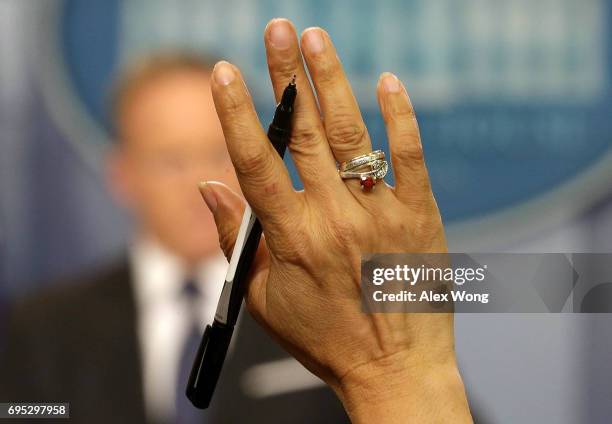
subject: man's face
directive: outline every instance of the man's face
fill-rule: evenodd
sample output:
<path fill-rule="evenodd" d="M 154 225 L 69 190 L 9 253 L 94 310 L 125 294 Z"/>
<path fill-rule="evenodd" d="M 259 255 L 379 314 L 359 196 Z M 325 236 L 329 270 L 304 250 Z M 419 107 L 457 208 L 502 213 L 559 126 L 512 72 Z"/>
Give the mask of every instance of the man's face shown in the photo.
<path fill-rule="evenodd" d="M 120 145 L 114 160 L 113 172 L 115 185 L 127 205 L 133 212 L 141 231 L 154 237 L 172 251 L 190 263 L 194 263 L 218 251 L 218 238 L 213 218 L 200 196 L 197 183 L 203 180 L 214 180 L 224 182 L 235 190 L 239 190 L 236 176 L 228 155 L 221 127 L 216 114 L 210 90 L 209 74 L 193 71 L 177 71 L 141 85 L 124 104 L 120 111 L 119 121 Z"/>

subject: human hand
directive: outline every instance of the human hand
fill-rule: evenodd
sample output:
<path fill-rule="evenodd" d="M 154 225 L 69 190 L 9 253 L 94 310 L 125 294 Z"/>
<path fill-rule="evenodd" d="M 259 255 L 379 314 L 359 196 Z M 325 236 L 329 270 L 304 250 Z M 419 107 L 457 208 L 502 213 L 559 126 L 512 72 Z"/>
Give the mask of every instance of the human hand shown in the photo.
<path fill-rule="evenodd" d="M 455 359 L 452 318 L 451 314 L 366 314 L 361 310 L 360 285 L 360 258 L 366 252 L 441 253 L 447 250 L 442 221 L 431 189 L 414 112 L 405 88 L 394 75 L 385 72 L 377 84 L 377 97 L 387 130 L 396 185 L 392 188 L 381 181 L 373 190 L 362 190 L 358 180 L 342 180 L 335 165 L 372 150 L 370 138 L 332 42 L 326 32 L 318 28 L 306 29 L 301 38 L 301 49 L 294 29 L 289 21 L 277 19 L 270 22 L 265 30 L 265 42 L 270 75 L 277 100 L 290 79 L 295 74 L 298 90 L 291 141 L 288 146 L 304 186 L 304 191 L 294 191 L 287 169 L 269 142 L 258 118 L 239 70 L 227 62 L 218 63 L 213 73 L 212 91 L 230 154 L 244 195 L 261 222 L 265 236 L 257 253 L 246 295 L 246 302 L 250 312 L 288 351 L 335 390 L 353 420 L 385 422 L 471 420 Z M 244 205 L 240 197 L 222 184 L 212 182 L 201 185 L 201 191 L 215 218 L 222 248 L 229 258 L 240 224 Z M 309 82 L 300 51 L 303 55 L 316 91 L 316 98 Z"/>

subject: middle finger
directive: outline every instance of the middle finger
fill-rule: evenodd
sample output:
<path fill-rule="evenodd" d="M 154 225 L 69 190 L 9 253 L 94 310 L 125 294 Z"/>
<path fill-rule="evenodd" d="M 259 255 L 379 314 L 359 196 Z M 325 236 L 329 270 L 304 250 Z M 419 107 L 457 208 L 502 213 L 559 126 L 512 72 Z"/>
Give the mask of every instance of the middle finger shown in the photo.
<path fill-rule="evenodd" d="M 337 175 L 334 158 L 326 139 L 317 104 L 307 75 L 302 62 L 296 33 L 292 24 L 287 19 L 274 19 L 266 26 L 265 39 L 268 67 L 276 99 L 280 101 L 281 96 L 289 80 L 295 75 L 297 83 L 298 94 L 296 100 L 291 141 L 288 146 L 306 191 L 323 191 L 330 188 L 330 184 L 321 184 L 321 180 L 330 182 L 337 181 Z"/>

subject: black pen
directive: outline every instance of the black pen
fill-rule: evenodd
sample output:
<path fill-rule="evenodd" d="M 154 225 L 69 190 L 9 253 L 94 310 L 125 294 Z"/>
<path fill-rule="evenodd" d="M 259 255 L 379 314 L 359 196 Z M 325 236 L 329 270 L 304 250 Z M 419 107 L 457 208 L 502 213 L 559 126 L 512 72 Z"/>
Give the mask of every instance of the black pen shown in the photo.
<path fill-rule="evenodd" d="M 195 358 L 186 389 L 186 395 L 194 406 L 203 409 L 208 407 L 212 397 L 220 374 L 237 320 L 243 299 L 246 279 L 253 262 L 260 241 L 262 230 L 260 222 L 247 204 L 232 255 L 213 323 L 207 326 Z M 297 93 L 295 76 L 285 89 L 275 111 L 273 120 L 268 129 L 268 138 L 282 159 L 291 134 L 291 121 L 294 103 Z"/>

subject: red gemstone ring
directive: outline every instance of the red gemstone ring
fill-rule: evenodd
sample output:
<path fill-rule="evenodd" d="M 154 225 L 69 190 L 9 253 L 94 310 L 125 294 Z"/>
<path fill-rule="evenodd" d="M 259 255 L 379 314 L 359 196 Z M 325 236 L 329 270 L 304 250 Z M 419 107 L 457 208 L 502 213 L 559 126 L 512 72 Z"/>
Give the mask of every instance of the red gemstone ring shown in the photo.
<path fill-rule="evenodd" d="M 370 153 L 358 156 L 348 161 L 341 163 L 338 170 L 339 174 L 342 179 L 351 179 L 355 178 L 359 179 L 362 187 L 367 190 L 372 189 L 375 185 L 378 179 L 383 179 L 388 171 L 388 164 L 385 157 L 384 151 L 377 150 Z"/>

